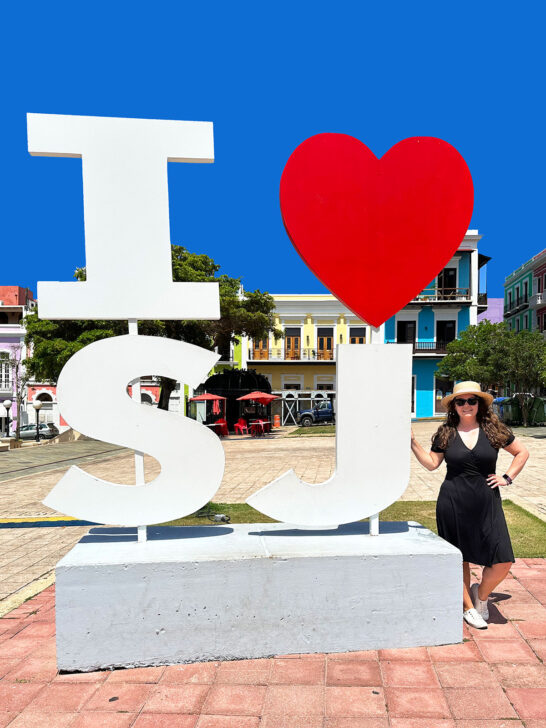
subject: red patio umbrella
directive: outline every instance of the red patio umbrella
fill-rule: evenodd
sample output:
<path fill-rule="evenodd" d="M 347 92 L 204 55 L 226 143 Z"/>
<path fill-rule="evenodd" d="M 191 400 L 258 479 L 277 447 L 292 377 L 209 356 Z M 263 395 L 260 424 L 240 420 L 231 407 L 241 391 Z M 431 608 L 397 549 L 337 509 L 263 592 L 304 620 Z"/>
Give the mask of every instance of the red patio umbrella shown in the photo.
<path fill-rule="evenodd" d="M 220 410 L 219 401 L 222 400 L 226 400 L 226 398 L 222 396 L 208 393 L 205 393 L 192 398 L 188 401 L 213 401 L 213 407 L 212 411 L 213 415 L 217 415 L 221 414 Z"/>
<path fill-rule="evenodd" d="M 271 394 L 258 391 L 255 391 L 240 397 L 236 399 L 239 401 L 242 400 L 252 400 L 261 404 L 266 405 L 271 403 L 271 402 L 279 397 Z"/>

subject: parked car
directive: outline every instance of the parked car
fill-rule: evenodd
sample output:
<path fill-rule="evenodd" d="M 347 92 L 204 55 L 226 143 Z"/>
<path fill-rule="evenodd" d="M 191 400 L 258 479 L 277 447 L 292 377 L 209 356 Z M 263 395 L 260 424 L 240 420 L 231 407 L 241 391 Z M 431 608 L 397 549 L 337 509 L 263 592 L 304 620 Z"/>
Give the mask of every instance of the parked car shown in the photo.
<path fill-rule="evenodd" d="M 311 409 L 303 410 L 297 413 L 297 422 L 304 427 L 308 427 L 314 424 L 335 423 L 335 413 L 333 409 L 331 401 L 324 401 L 319 403 L 318 403 Z"/>
<path fill-rule="evenodd" d="M 51 439 L 59 435 L 59 429 L 52 423 L 41 423 L 39 427 L 40 439 Z M 29 424 L 20 428 L 20 440 L 32 440 L 36 439 L 36 424 Z"/>

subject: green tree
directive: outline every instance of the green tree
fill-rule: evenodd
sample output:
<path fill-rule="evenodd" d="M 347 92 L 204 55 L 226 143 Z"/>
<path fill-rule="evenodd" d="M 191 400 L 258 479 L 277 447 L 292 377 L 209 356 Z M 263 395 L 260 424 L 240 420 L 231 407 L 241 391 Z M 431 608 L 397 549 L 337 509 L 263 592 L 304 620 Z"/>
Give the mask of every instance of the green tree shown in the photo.
<path fill-rule="evenodd" d="M 484 390 L 496 388 L 505 381 L 507 337 L 509 333 L 504 323 L 493 324 L 486 320 L 474 326 L 470 326 L 462 332 L 458 338 L 448 344 L 447 349 L 447 354 L 438 365 L 438 372 L 440 376 L 459 381 L 470 380 L 479 382 Z"/>
<path fill-rule="evenodd" d="M 267 293 L 263 293 L 258 290 L 241 293 L 241 280 L 219 273 L 220 267 L 210 256 L 191 253 L 181 246 L 172 245 L 172 264 L 173 280 L 177 282 L 219 282 L 221 319 L 214 321 L 139 321 L 139 333 L 152 336 L 161 336 L 188 342 L 212 350 L 216 348 L 221 354 L 228 351 L 230 343 L 245 335 L 254 338 L 263 338 L 273 331 L 277 337 L 280 333 L 274 329 L 274 299 Z M 127 333 L 127 321 L 60 321 L 40 320 L 36 312 L 26 317 L 25 322 L 27 331 L 26 344 L 32 346 L 32 356 L 26 360 L 28 371 L 35 379 L 43 381 L 56 381 L 62 368 L 73 354 L 88 344 L 101 339 Z M 167 410 L 170 395 L 176 384 L 173 380 L 162 377 L 159 407 Z M 85 281 L 85 268 L 77 268 L 75 278 Z"/>
<path fill-rule="evenodd" d="M 546 342 L 540 332 L 533 332 L 526 330 L 517 333 L 507 329 L 504 323 L 492 324 L 488 321 L 484 321 L 475 326 L 470 326 L 460 334 L 460 338 L 448 344 L 447 354 L 437 367 L 439 375 L 455 380 L 473 380 L 479 382 L 483 390 L 509 386 L 516 392 L 522 414 L 523 424 L 527 427 L 532 399 L 532 393 L 546 384 Z"/>

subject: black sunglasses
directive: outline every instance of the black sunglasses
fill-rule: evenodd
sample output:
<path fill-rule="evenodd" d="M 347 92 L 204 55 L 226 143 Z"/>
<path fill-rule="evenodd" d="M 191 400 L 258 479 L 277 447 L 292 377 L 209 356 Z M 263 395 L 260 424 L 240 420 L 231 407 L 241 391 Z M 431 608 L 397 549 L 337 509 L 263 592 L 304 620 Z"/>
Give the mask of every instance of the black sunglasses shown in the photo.
<path fill-rule="evenodd" d="M 462 406 L 467 403 L 471 406 L 478 404 L 478 397 L 471 397 L 466 399 L 462 398 L 456 398 L 454 401 L 457 406 Z"/>

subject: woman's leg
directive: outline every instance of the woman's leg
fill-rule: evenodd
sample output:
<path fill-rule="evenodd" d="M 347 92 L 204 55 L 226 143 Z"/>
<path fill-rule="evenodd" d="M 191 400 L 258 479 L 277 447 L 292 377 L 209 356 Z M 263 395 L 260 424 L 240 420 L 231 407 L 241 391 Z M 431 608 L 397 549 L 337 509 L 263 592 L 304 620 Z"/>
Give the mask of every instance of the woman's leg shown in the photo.
<path fill-rule="evenodd" d="M 482 580 L 478 590 L 478 595 L 479 599 L 485 601 L 496 586 L 504 580 L 509 572 L 513 562 L 508 562 L 506 563 L 497 563 L 490 567 L 484 567 L 482 574 Z"/>
<path fill-rule="evenodd" d="M 463 561 L 463 605 L 465 611 L 469 609 L 473 608 L 473 604 L 472 599 L 470 593 L 470 581 L 471 579 L 469 562 Z"/>

